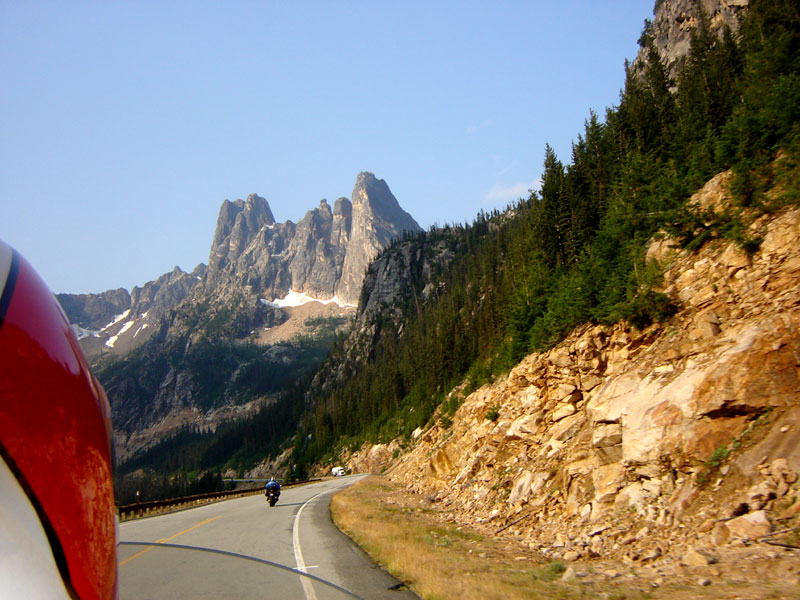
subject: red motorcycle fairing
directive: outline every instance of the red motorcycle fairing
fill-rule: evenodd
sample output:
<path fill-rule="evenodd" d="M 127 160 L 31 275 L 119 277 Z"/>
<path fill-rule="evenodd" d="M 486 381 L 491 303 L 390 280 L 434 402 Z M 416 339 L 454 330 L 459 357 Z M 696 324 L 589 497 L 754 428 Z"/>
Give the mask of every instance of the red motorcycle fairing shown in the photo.
<path fill-rule="evenodd" d="M 55 297 L 23 257 L 0 241 L 0 267 L 8 263 L 7 278 L 0 272 L 0 286 L 5 282 L 0 297 L 0 452 L 35 508 L 46 534 L 65 585 L 79 598 L 87 600 L 104 600 L 117 597 L 116 532 L 110 449 L 111 430 L 109 405 L 103 390 L 90 371 L 70 325 Z"/>

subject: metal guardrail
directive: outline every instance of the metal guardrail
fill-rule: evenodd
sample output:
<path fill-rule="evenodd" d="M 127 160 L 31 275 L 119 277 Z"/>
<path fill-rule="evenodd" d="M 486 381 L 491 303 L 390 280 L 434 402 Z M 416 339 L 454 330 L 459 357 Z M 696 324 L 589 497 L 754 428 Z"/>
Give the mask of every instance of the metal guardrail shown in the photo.
<path fill-rule="evenodd" d="M 123 521 L 190 508 L 194 506 L 235 498 L 264 493 L 264 487 L 251 488 L 194 495 L 180 498 L 136 503 L 118 507 L 119 521 Z M 322 480 L 318 478 L 282 485 L 282 488 L 297 486 Z"/>

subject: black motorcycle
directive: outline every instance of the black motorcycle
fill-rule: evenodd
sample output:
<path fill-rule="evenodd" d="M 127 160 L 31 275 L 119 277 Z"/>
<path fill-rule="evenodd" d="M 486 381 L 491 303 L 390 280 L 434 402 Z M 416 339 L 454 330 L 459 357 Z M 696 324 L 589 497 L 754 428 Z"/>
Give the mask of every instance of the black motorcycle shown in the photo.
<path fill-rule="evenodd" d="M 265 492 L 266 499 L 270 506 L 270 507 L 274 507 L 278 500 L 280 496 L 280 492 L 279 488 L 275 487 L 273 488 L 267 488 Z"/>

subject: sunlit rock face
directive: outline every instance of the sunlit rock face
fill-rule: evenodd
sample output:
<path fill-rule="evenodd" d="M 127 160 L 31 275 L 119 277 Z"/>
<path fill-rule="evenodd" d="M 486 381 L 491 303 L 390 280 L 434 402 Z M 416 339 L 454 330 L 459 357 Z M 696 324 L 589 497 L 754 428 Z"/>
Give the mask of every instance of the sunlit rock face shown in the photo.
<path fill-rule="evenodd" d="M 698 24 L 701 10 L 708 18 L 710 32 L 720 37 L 727 26 L 732 32 L 737 32 L 741 21 L 746 12 L 751 0 L 658 0 L 656 4 L 655 13 L 651 23 L 654 43 L 670 75 L 674 79 L 678 77 L 682 59 L 689 55 L 691 36 Z M 641 65 L 645 57 L 645 52 L 641 51 L 634 64 Z"/>
<path fill-rule="evenodd" d="M 365 273 L 371 260 L 392 240 L 406 231 L 418 232 L 421 228 L 412 217 L 402 209 L 386 183 L 368 172 L 359 173 L 351 199 L 338 198 L 332 209 L 326 200 L 322 200 L 317 208 L 311 210 L 297 223 L 275 223 L 266 200 L 254 195 L 245 202 L 223 203 L 209 260 L 209 274 L 206 284 L 207 292 L 221 286 L 247 286 L 270 301 L 284 297 L 291 291 L 324 300 L 334 298 L 344 305 L 356 305 Z"/>

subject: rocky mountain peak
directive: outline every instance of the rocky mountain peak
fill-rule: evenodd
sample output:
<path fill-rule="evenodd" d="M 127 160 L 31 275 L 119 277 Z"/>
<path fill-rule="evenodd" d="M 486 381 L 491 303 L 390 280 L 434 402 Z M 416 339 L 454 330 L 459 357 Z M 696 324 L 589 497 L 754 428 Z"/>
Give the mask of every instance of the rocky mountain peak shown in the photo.
<path fill-rule="evenodd" d="M 406 231 L 418 231 L 420 228 L 417 222 L 405 211 L 401 207 L 384 180 L 376 178 L 372 172 L 362 172 L 358 175 L 352 195 L 354 215 L 366 221 L 371 220 L 378 236 L 382 238 L 384 244 Z"/>
<path fill-rule="evenodd" d="M 349 250 L 343 264 L 341 278 L 336 288 L 336 295 L 350 303 L 357 304 L 366 269 L 374 257 L 395 238 L 399 237 L 404 231 L 420 231 L 420 226 L 407 212 L 402 209 L 384 180 L 376 178 L 372 172 L 362 172 L 358 175 L 352 195 L 352 223 Z"/>
<path fill-rule="evenodd" d="M 303 219 L 297 224 L 298 228 L 316 228 L 319 234 L 324 235 L 328 234 L 325 230 L 329 228 L 333 218 L 333 214 L 331 208 L 324 198 L 320 202 L 318 207 L 307 212 Z"/>
<path fill-rule="evenodd" d="M 249 196 L 247 202 L 224 202 L 221 208 L 214 239 L 210 253 L 206 293 L 217 294 L 222 287 L 229 290 L 244 285 L 266 300 L 282 299 L 292 290 L 324 301 L 335 296 L 344 304 L 356 304 L 367 265 L 391 240 L 406 230 L 420 230 L 416 221 L 401 208 L 385 181 L 378 179 L 371 173 L 364 172 L 358 175 L 352 198 L 337 198 L 332 209 L 327 200 L 321 200 L 316 208 L 309 210 L 296 225 L 291 222 L 276 223 L 265 200 L 256 195 Z"/>
<path fill-rule="evenodd" d="M 343 216 L 347 218 L 352 218 L 352 203 L 348 198 L 344 197 L 340 197 L 335 201 L 334 206 L 333 212 L 334 216 Z"/>
<path fill-rule="evenodd" d="M 266 225 L 273 225 L 276 221 L 266 200 L 256 194 L 250 194 L 246 201 L 238 200 L 232 202 L 225 200 L 221 206 L 214 237 L 209 257 L 209 277 L 212 281 L 216 281 L 221 270 L 227 265 L 235 261 L 242 253 L 258 232 Z"/>
<path fill-rule="evenodd" d="M 330 239 L 331 244 L 338 247 L 345 247 L 348 243 L 352 226 L 352 204 L 349 199 L 343 197 L 337 199 L 334 204 L 332 225 Z"/>

